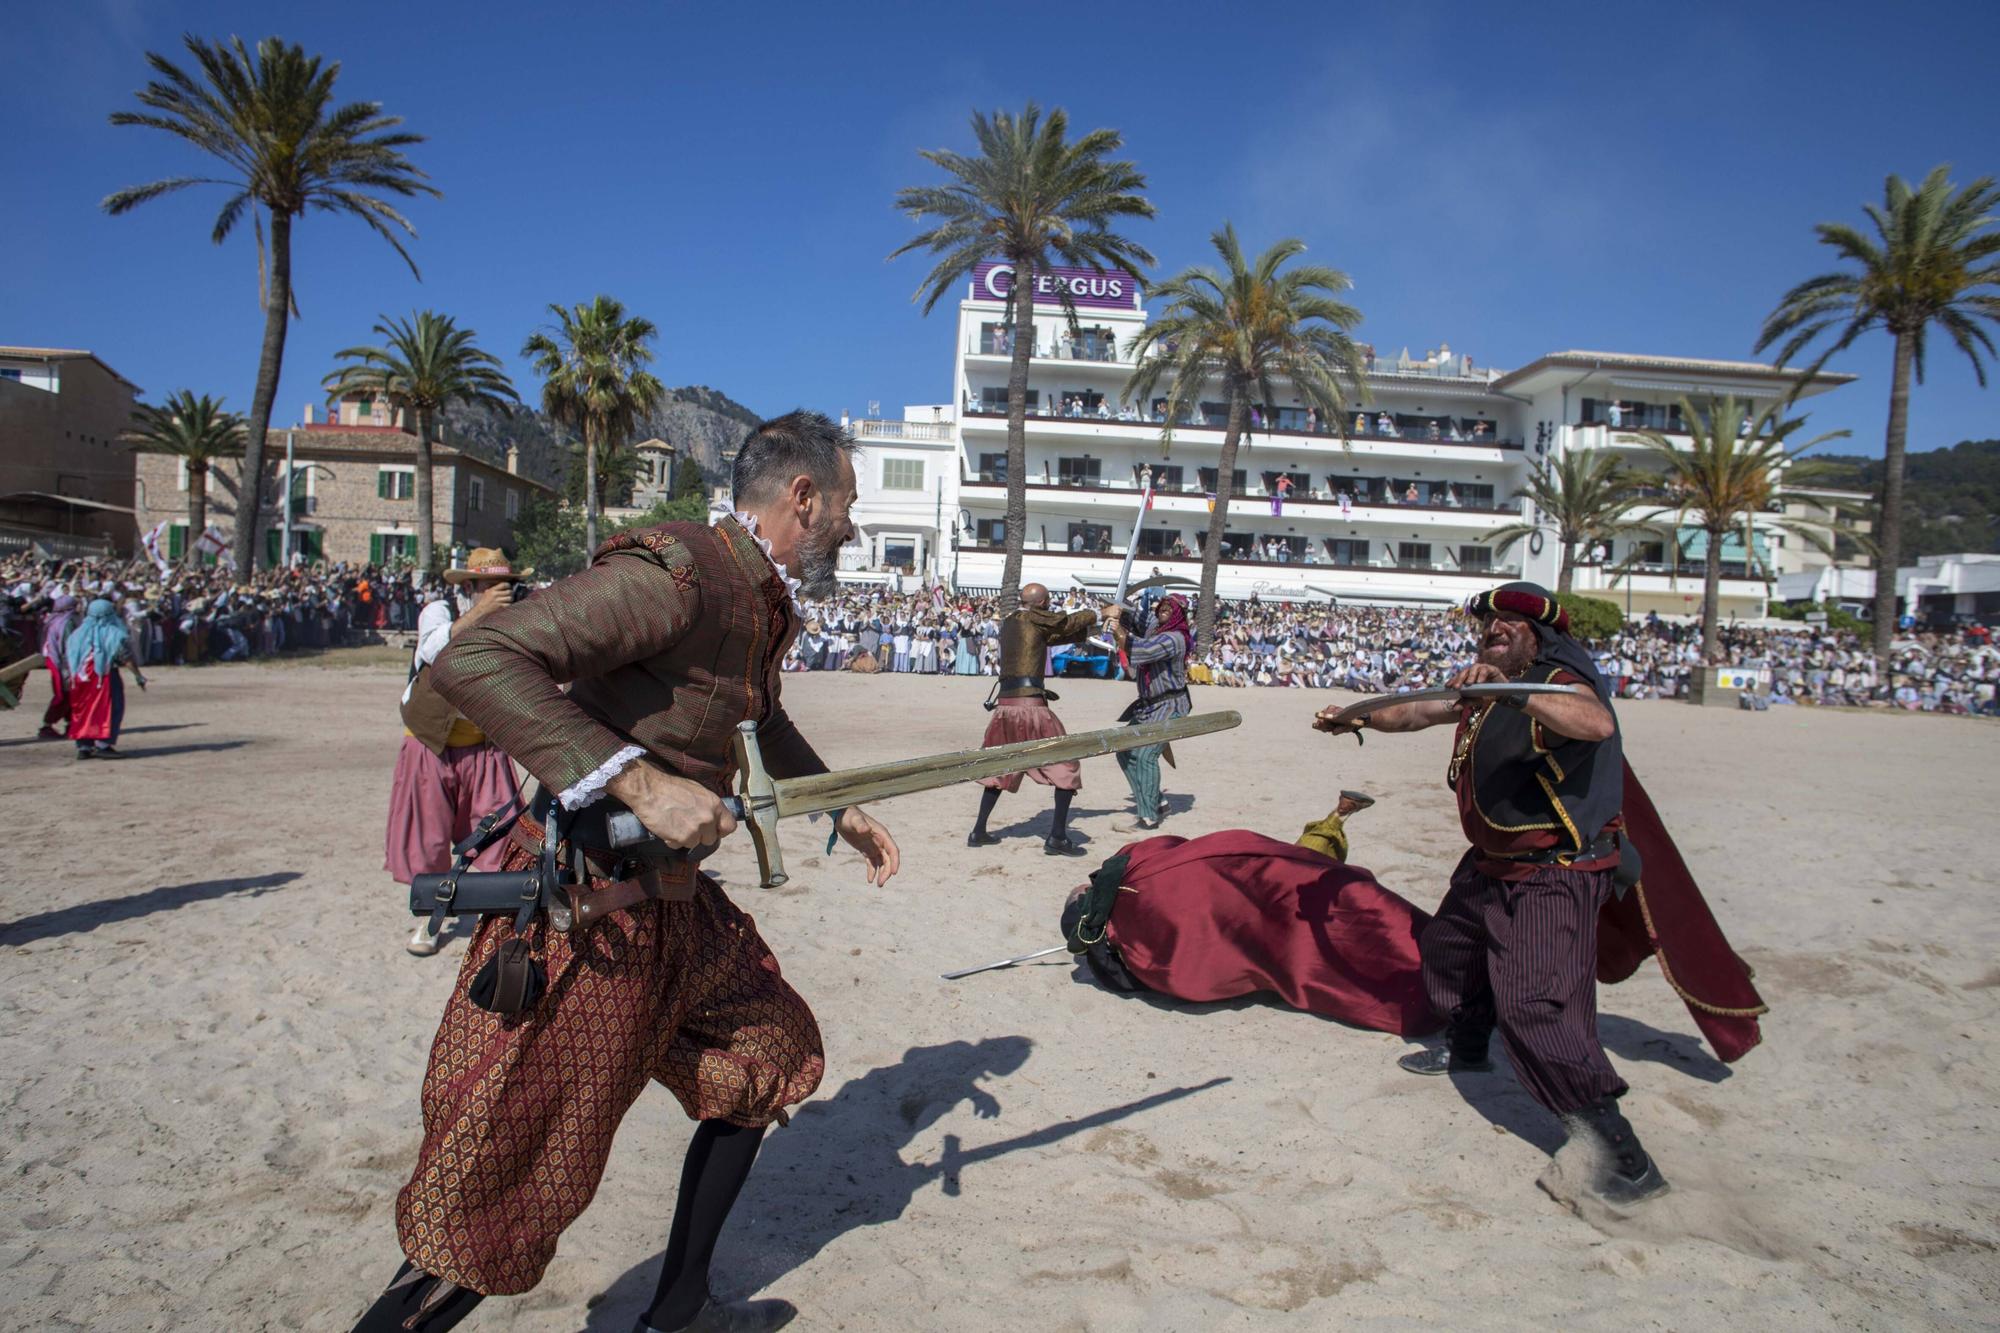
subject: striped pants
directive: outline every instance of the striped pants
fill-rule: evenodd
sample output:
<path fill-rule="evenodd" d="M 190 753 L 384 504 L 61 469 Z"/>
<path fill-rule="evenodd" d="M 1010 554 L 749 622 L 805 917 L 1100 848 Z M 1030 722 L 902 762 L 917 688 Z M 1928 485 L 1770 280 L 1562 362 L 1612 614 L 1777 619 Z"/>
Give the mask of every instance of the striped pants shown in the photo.
<path fill-rule="evenodd" d="M 1132 790 L 1136 817 L 1153 821 L 1161 816 L 1161 754 L 1165 745 L 1152 745 L 1116 753 L 1116 758 Z"/>
<path fill-rule="evenodd" d="M 1450 888 L 1419 940 L 1425 988 L 1434 1011 L 1447 1017 L 1457 1046 L 1479 1046 L 1478 1036 L 1497 1025 L 1520 1082 L 1541 1105 L 1558 1114 L 1574 1111 L 1627 1088 L 1609 1063 L 1597 1034 L 1596 975 L 1599 911 L 1611 890 L 1611 873 L 1541 866 L 1527 879 L 1506 882 L 1480 872 L 1470 850 L 1452 875 Z"/>

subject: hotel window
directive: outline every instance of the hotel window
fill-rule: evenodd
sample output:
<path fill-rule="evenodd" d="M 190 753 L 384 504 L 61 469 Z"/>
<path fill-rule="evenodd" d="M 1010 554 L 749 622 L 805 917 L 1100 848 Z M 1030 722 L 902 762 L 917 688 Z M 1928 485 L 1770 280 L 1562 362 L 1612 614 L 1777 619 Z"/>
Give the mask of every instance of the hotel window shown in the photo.
<path fill-rule="evenodd" d="M 1164 557 L 1172 555 L 1175 542 L 1179 540 L 1181 535 L 1178 530 L 1165 530 L 1146 528 L 1140 531 L 1138 549 L 1141 555 L 1152 557 Z"/>
<path fill-rule="evenodd" d="M 473 477 L 468 479 L 468 508 L 470 512 L 483 512 L 484 497 L 485 491 L 483 478 Z"/>
<path fill-rule="evenodd" d="M 975 530 L 975 540 L 977 545 L 984 547 L 1002 547 L 1005 543 L 1005 519 L 1000 519 L 978 520 Z"/>
<path fill-rule="evenodd" d="M 924 459 L 891 458 L 882 459 L 882 490 L 922 491 L 925 487 L 924 470 Z"/>
<path fill-rule="evenodd" d="M 1075 486 L 1098 486 L 1102 484 L 1101 471 L 1102 459 L 1087 458 L 1058 458 L 1058 478 L 1061 484 Z"/>
<path fill-rule="evenodd" d="M 382 499 L 403 500 L 412 498 L 414 494 L 414 467 L 385 466 L 378 469 L 377 484 L 377 496 Z"/>
<path fill-rule="evenodd" d="M 1202 489 L 1205 493 L 1214 494 L 1216 486 L 1219 475 L 1219 468 L 1199 468 L 1198 472 Z M 1244 494 L 1246 485 L 1246 473 L 1244 469 L 1234 469 L 1232 473 L 1232 496 Z"/>
<path fill-rule="evenodd" d="M 1007 478 L 1007 455 L 1003 452 L 998 453 L 983 453 L 979 455 L 977 480 L 984 482 L 1004 482 Z"/>
<path fill-rule="evenodd" d="M 1067 549 L 1073 552 L 1083 552 L 1107 554 L 1111 552 L 1112 533 L 1110 526 L 1097 524 L 1072 522 L 1068 526 L 1066 539 Z"/>
<path fill-rule="evenodd" d="M 980 389 L 979 410 L 984 413 L 1003 414 L 1008 410 L 1008 392 L 1006 386 L 987 386 Z M 1032 415 L 1038 413 L 1039 391 L 1034 389 L 1028 389 L 1025 395 L 1026 411 Z"/>
<path fill-rule="evenodd" d="M 188 490 L 190 482 L 187 460 L 183 458 L 176 458 L 176 479 L 177 489 L 183 491 Z"/>
<path fill-rule="evenodd" d="M 1156 492 L 1177 492 L 1185 489 L 1184 470 L 1181 465 L 1152 464 L 1153 484 Z M 1134 465 L 1134 484 L 1138 484 L 1141 471 L 1143 465 Z"/>
<path fill-rule="evenodd" d="M 986 322 L 981 325 L 979 338 L 978 351 L 983 354 L 996 355 L 1007 355 L 1011 353 L 1011 331 L 1006 324 L 996 322 Z"/>
<path fill-rule="evenodd" d="M 1493 565 L 1491 548 L 1483 546 L 1466 545 L 1459 547 L 1457 554 L 1459 569 L 1467 571 L 1490 571 Z"/>
<path fill-rule="evenodd" d="M 507 520 L 513 520 L 518 517 L 520 509 L 520 493 L 515 488 L 508 488 L 505 494 L 505 512 Z"/>
<path fill-rule="evenodd" d="M 1631 548 L 1639 565 L 1660 566 L 1666 564 L 1665 543 L 1660 541 L 1635 542 Z"/>
<path fill-rule="evenodd" d="M 1430 568 L 1432 560 L 1432 549 L 1430 543 L 1412 542 L 1400 542 L 1397 549 L 1397 563 L 1399 567 L 1410 568 Z"/>
<path fill-rule="evenodd" d="M 1355 566 L 1366 565 L 1369 560 L 1369 542 L 1359 539 L 1327 539 L 1326 544 L 1331 560 L 1338 565 Z"/>

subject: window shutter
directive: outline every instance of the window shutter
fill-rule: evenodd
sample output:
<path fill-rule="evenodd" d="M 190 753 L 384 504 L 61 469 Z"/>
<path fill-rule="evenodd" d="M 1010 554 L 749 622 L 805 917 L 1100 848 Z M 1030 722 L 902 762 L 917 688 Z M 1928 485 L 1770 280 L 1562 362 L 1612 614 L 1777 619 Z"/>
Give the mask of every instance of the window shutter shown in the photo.
<path fill-rule="evenodd" d="M 378 565 L 382 564 L 383 536 L 379 534 L 371 534 L 370 541 L 370 563 Z"/>
<path fill-rule="evenodd" d="M 385 470 L 378 469 L 377 482 L 377 497 L 385 499 L 390 497 L 391 474 Z"/>
<path fill-rule="evenodd" d="M 188 527 L 184 524 L 176 523 L 169 528 L 168 541 L 168 559 L 177 560 L 184 557 L 188 536 Z"/>
<path fill-rule="evenodd" d="M 271 528 L 266 530 L 267 564 L 275 567 L 279 566 L 281 558 L 280 548 L 283 535 L 282 528 Z"/>

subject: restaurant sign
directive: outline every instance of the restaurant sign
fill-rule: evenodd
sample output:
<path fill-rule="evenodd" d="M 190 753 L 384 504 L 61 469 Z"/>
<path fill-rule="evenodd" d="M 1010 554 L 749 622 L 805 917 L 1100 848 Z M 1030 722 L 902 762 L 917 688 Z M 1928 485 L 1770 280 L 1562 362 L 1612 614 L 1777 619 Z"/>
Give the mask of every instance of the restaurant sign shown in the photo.
<path fill-rule="evenodd" d="M 1038 271 L 1033 299 L 1036 306 L 1060 306 L 1060 291 L 1067 288 L 1073 305 L 1079 308 L 1137 310 L 1139 303 L 1139 283 L 1131 275 L 1114 270 L 1100 273 L 1088 268 L 1057 267 Z M 1004 261 L 984 261 L 975 268 L 973 277 L 974 299 L 999 301 L 1007 299 L 1015 276 L 1015 266 Z"/>

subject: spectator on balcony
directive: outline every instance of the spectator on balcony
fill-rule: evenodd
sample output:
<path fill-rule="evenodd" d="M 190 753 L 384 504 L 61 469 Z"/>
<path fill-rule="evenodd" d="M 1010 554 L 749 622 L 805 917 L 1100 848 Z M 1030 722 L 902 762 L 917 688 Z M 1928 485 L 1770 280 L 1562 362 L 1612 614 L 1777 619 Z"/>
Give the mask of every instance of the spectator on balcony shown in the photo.
<path fill-rule="evenodd" d="M 1341 514 L 1343 518 L 1351 517 L 1353 505 L 1353 497 L 1347 489 L 1343 488 L 1339 491 L 1338 498 Z"/>
<path fill-rule="evenodd" d="M 1059 334 L 1057 342 L 1058 356 L 1063 359 L 1074 359 L 1074 341 L 1070 333 L 1064 331 Z"/>
<path fill-rule="evenodd" d="M 1357 435 L 1367 434 L 1367 427 L 1365 413 L 1357 412 L 1353 424 L 1353 432 Z"/>
<path fill-rule="evenodd" d="M 1151 405 L 1151 420 L 1157 423 L 1163 423 L 1166 419 L 1166 398 L 1156 398 Z"/>
<path fill-rule="evenodd" d="M 1607 416 L 1608 424 L 1614 428 L 1622 426 L 1623 416 L 1622 407 L 1620 403 L 1614 400 L 1607 405 Z"/>
<path fill-rule="evenodd" d="M 1434 420 L 1428 424 L 1428 438 L 1433 442 L 1442 440 L 1442 432 L 1439 423 Z"/>
<path fill-rule="evenodd" d="M 1380 412 L 1377 418 L 1377 434 L 1387 438 L 1398 438 L 1398 432 L 1393 421 L 1386 412 Z"/>
<path fill-rule="evenodd" d="M 1289 475 L 1280 473 L 1271 492 L 1271 512 L 1273 516 L 1282 516 L 1282 507 L 1285 499 L 1289 497 L 1293 484 Z"/>
<path fill-rule="evenodd" d="M 1070 542 L 1070 549 L 1072 553 L 1082 553 L 1085 548 L 1085 539 L 1081 531 L 1073 533 Z"/>
<path fill-rule="evenodd" d="M 1099 398 L 1096 415 L 1101 420 L 1111 420 L 1113 416 L 1107 399 Z"/>
<path fill-rule="evenodd" d="M 1413 481 L 1408 484 L 1404 497 L 1405 504 L 1415 505 L 1422 503 L 1416 483 Z"/>
<path fill-rule="evenodd" d="M 1472 434 L 1472 438 L 1476 442 L 1483 440 L 1488 433 L 1489 423 L 1482 420 L 1475 423 Z"/>

